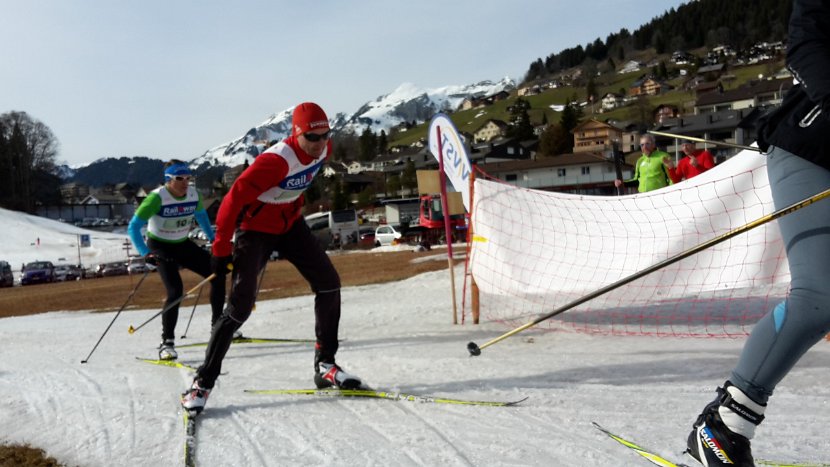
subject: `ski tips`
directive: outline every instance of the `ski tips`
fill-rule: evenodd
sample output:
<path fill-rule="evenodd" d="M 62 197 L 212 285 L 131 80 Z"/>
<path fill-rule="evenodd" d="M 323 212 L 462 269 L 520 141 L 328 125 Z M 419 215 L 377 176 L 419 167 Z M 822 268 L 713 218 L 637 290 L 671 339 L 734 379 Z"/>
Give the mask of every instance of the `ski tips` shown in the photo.
<path fill-rule="evenodd" d="M 481 354 L 481 350 L 477 344 L 473 342 L 469 342 L 467 345 L 467 349 L 469 352 L 471 356 L 478 356 Z"/>

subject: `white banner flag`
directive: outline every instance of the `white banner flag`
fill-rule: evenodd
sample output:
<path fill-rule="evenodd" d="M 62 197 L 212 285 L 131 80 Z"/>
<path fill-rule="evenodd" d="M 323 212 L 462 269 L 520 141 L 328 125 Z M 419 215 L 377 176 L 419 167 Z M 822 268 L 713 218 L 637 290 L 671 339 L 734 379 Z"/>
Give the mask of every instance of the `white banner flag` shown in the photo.
<path fill-rule="evenodd" d="M 471 169 L 471 165 L 467 155 L 465 146 L 457 130 L 447 115 L 441 113 L 434 115 L 429 128 L 429 148 L 434 157 L 441 162 L 439 157 L 443 157 L 444 170 L 453 187 L 462 194 L 463 203 L 466 209 L 470 211 L 469 184 Z M 440 132 L 441 152 L 439 149 L 438 128 Z"/>

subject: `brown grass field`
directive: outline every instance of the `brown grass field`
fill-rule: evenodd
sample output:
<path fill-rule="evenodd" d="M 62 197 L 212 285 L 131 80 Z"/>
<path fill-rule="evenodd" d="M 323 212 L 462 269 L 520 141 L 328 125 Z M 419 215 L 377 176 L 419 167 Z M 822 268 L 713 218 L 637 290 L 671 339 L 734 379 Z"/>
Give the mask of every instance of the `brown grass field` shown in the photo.
<path fill-rule="evenodd" d="M 59 310 L 76 311 L 84 310 L 115 311 L 123 304 L 140 279 L 140 275 L 111 277 L 67 282 L 0 289 L 0 318 L 33 314 Z M 338 254 L 331 257 L 340 275 L 343 287 L 397 281 L 425 272 L 448 268 L 445 250 L 417 252 L 408 251 L 373 253 Z M 258 299 L 263 300 L 310 294 L 310 288 L 300 274 L 287 261 L 276 261 L 268 263 Z M 58 467 L 62 465 L 39 449 L 17 445 L 0 446 L 0 467 L 10 466 L 33 467 Z M 165 290 L 157 273 L 150 273 L 124 310 L 160 308 L 165 300 Z M 185 290 L 189 290 L 201 281 L 202 277 L 185 270 L 182 274 Z M 192 305 L 196 297 L 184 299 L 183 306 Z M 199 303 L 207 303 L 206 297 L 202 297 Z M 412 262 L 421 257 L 424 261 Z"/>
<path fill-rule="evenodd" d="M 59 310 L 74 311 L 88 310 L 101 311 L 115 311 L 121 307 L 140 279 L 141 275 L 102 278 L 0 289 L 0 317 L 20 316 Z M 341 254 L 330 256 L 340 275 L 343 286 L 352 286 L 396 281 L 424 272 L 448 268 L 445 251 L 439 250 L 423 252 L 400 251 L 396 252 Z M 311 293 L 309 286 L 291 264 L 285 261 L 273 261 L 268 263 L 258 299 L 264 300 L 297 296 Z M 124 310 L 161 308 L 166 296 L 161 280 L 156 273 L 150 273 Z M 185 290 L 191 289 L 201 281 L 202 277 L 183 269 L 182 274 Z M 193 304 L 195 296 L 183 300 L 183 308 Z M 434 260 L 412 261 L 423 257 L 434 257 Z M 207 303 L 206 297 L 202 297 L 199 303 Z"/>

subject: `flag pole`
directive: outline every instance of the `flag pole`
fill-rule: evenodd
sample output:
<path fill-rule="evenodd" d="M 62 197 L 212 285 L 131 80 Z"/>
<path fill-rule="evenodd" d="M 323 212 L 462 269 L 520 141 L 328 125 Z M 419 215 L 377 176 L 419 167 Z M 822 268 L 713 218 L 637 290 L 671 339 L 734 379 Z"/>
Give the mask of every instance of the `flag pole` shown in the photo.
<path fill-rule="evenodd" d="M 443 219 L 444 225 L 448 256 L 448 261 L 450 276 L 453 311 L 453 324 L 458 324 L 454 272 L 454 267 L 451 230 L 446 185 L 446 177 L 444 171 L 444 161 L 441 138 L 441 131 L 440 126 L 436 126 L 438 150 L 439 171 L 440 189 Z"/>

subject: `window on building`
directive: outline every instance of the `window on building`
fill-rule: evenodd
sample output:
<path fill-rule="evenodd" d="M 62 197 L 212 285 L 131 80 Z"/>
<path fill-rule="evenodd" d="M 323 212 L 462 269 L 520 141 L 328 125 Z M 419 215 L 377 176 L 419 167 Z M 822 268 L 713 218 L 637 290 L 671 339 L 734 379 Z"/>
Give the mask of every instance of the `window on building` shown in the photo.
<path fill-rule="evenodd" d="M 589 175 L 590 173 L 590 167 L 588 166 L 583 166 L 582 168 L 581 166 L 581 171 L 582 175 Z"/>
<path fill-rule="evenodd" d="M 507 154 L 514 154 L 515 151 L 513 147 L 507 147 Z"/>
<path fill-rule="evenodd" d="M 505 181 L 509 182 L 513 182 L 517 181 L 517 175 L 515 174 L 506 174 L 505 177 Z"/>
<path fill-rule="evenodd" d="M 557 174 L 559 177 L 563 177 L 566 176 L 566 169 L 562 168 L 558 169 L 557 170 Z"/>

